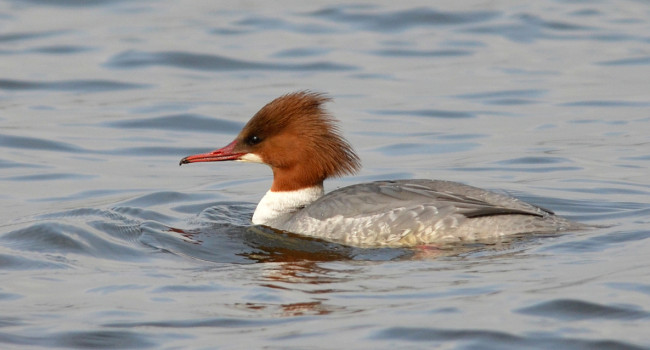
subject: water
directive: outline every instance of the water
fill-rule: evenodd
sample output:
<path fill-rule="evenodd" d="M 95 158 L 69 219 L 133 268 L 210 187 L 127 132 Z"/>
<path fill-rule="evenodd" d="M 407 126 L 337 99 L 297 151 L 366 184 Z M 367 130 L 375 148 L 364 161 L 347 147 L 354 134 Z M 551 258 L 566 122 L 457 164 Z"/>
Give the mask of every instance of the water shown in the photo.
<path fill-rule="evenodd" d="M 650 269 L 647 256 L 650 251 L 650 84 L 650 5 L 644 1 L 568 1 L 358 2 L 258 2 L 14 0 L 0 3 L 0 348 L 285 349 L 378 348 L 511 349 L 637 349 L 650 347 Z M 264 166 L 234 163 L 176 166 L 182 157 L 226 145 L 255 111 L 276 96 L 301 89 L 327 92 L 336 100 L 328 105 L 364 162 L 360 175 L 328 181 L 328 190 L 357 182 L 396 178 L 438 178 L 504 191 L 578 221 L 603 227 L 591 231 L 476 243 L 425 250 L 352 248 L 249 226 L 255 204 L 270 185 L 270 171 Z"/>

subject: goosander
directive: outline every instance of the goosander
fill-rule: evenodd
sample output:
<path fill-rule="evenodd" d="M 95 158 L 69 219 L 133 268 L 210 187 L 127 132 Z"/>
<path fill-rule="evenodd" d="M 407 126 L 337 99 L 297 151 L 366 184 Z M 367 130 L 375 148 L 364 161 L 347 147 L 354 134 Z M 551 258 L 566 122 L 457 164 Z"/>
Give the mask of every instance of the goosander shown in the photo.
<path fill-rule="evenodd" d="M 356 173 L 360 167 L 360 160 L 350 145 L 341 135 L 336 121 L 322 106 L 331 99 L 322 94 L 303 91 L 281 96 L 267 104 L 252 117 L 234 140 L 226 146 L 215 151 L 184 157 L 179 164 L 233 160 L 267 164 L 273 172 L 273 185 L 260 201 L 252 217 L 252 223 L 290 232 L 359 247 L 400 247 L 494 238 L 500 236 L 525 233 L 553 233 L 577 228 L 576 224 L 549 211 L 509 196 L 454 182 L 428 179 L 379 181 L 352 185 L 324 194 L 323 183 L 326 178 Z"/>

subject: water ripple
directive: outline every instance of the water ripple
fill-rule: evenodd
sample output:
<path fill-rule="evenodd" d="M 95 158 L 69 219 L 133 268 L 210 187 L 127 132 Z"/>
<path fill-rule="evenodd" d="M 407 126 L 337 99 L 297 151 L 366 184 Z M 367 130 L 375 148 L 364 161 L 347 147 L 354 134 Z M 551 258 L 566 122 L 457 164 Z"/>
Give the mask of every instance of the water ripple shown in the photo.
<path fill-rule="evenodd" d="M 53 30 L 55 31 L 35 32 L 21 32 L 4 34 L 0 34 L 0 42 L 4 42 L 19 41 L 33 39 L 48 37 L 68 33 L 68 31 L 60 30 Z"/>
<path fill-rule="evenodd" d="M 126 0 L 17 0 L 19 1 L 13 0 L 16 2 L 24 2 L 31 3 L 35 5 L 57 6 L 66 7 L 76 7 L 99 6 L 108 5 L 123 2 Z"/>
<path fill-rule="evenodd" d="M 116 211 L 88 208 L 82 208 L 56 213 L 46 214 L 33 218 L 28 222 L 17 224 L 19 227 L 2 234 L 0 240 L 2 247 L 20 252 L 22 256 L 34 256 L 40 259 L 21 258 L 8 261 L 9 267 L 17 267 L 21 269 L 38 267 L 51 268 L 62 268 L 78 264 L 77 259 L 69 259 L 68 257 L 81 255 L 98 259 L 104 259 L 122 261 L 142 261 L 150 259 L 150 250 L 138 242 L 141 235 L 140 221 L 122 214 Z M 162 214 L 155 217 L 166 219 Z"/>
<path fill-rule="evenodd" d="M 395 115 L 418 116 L 422 117 L 443 118 L 472 118 L 476 117 L 473 113 L 464 111 L 457 111 L 443 110 L 431 109 L 409 110 L 374 110 L 370 112 L 380 115 Z"/>
<path fill-rule="evenodd" d="M 513 16 L 513 22 L 504 24 L 492 24 L 477 26 L 463 30 L 468 33 L 484 35 L 498 35 L 516 42 L 531 43 L 542 38 L 565 39 L 582 39 L 582 36 L 573 33 L 578 32 L 594 31 L 596 28 L 566 22 L 545 20 L 540 17 L 526 13 L 522 13 Z"/>
<path fill-rule="evenodd" d="M 428 8 L 416 8 L 407 10 L 378 13 L 374 11 L 360 12 L 338 7 L 333 7 L 319 10 L 308 15 L 340 23 L 344 23 L 367 30 L 383 32 L 393 32 L 406 30 L 418 26 L 429 26 L 452 25 L 475 23 L 489 20 L 497 16 L 497 12 L 486 11 L 452 12 L 444 12 L 435 10 Z"/>
<path fill-rule="evenodd" d="M 210 198 L 218 198 L 218 194 L 214 193 L 210 194 L 204 194 L 200 193 L 196 194 L 192 194 L 168 191 L 157 192 L 143 195 L 120 203 L 120 207 L 149 207 L 153 205 L 173 204 Z"/>
<path fill-rule="evenodd" d="M 75 200 L 81 199 L 96 198 L 104 196 L 108 196 L 118 194 L 123 194 L 132 190 L 124 189 L 102 189 L 98 190 L 89 190 L 81 191 L 65 196 L 49 197 L 45 196 L 39 199 L 33 201 L 50 202 L 55 202 Z"/>
<path fill-rule="evenodd" d="M 250 61 L 229 58 L 217 55 L 203 54 L 197 54 L 177 51 L 151 52 L 136 51 L 132 50 L 121 53 L 111 58 L 105 65 L 112 68 L 131 68 L 151 66 L 169 66 L 179 68 L 195 70 L 222 71 L 253 70 L 309 71 L 341 71 L 357 69 L 355 66 L 325 62 L 306 63 L 298 64 L 254 62 Z"/>
<path fill-rule="evenodd" d="M 151 87 L 151 85 L 118 82 L 109 80 L 82 80 L 60 81 L 51 82 L 31 81 L 18 80 L 0 79 L 0 89 L 7 90 L 48 90 L 59 91 L 88 92 L 99 92 L 134 89 L 139 89 Z"/>
<path fill-rule="evenodd" d="M 72 174 L 73 173 L 47 173 L 45 174 L 24 175 L 18 176 L 14 176 L 1 178 L 2 180 L 11 181 L 46 181 L 69 180 L 85 180 L 99 177 L 96 175 Z"/>
<path fill-rule="evenodd" d="M 127 156 L 132 157 L 139 157 L 146 156 L 144 157 L 158 156 L 169 157 L 170 154 L 176 155 L 180 158 L 189 154 L 195 154 L 212 150 L 203 148 L 173 147 L 147 146 L 141 147 L 131 147 L 114 149 L 102 152 L 103 154 Z"/>
<path fill-rule="evenodd" d="M 46 166 L 35 164 L 20 162 L 11 161 L 0 159 L 0 169 L 17 168 L 46 168 Z M 5 135 L 0 135 L 1 136 L 7 136 Z"/>
<path fill-rule="evenodd" d="M 611 100 L 586 100 L 584 101 L 579 101 L 560 104 L 561 106 L 578 107 L 646 107 L 650 106 L 650 102 L 637 102 L 633 101 Z"/>
<path fill-rule="evenodd" d="M 611 282 L 606 284 L 612 288 L 625 291 L 631 291 L 641 293 L 647 296 L 650 296 L 650 284 L 641 283 L 633 282 Z"/>
<path fill-rule="evenodd" d="M 507 165 L 518 164 L 525 164 L 532 165 L 547 164 L 570 163 L 570 160 L 566 158 L 554 157 L 528 156 L 530 157 L 524 157 L 516 158 L 505 160 L 494 162 L 497 164 Z"/>
<path fill-rule="evenodd" d="M 49 333 L 37 335 L 20 335 L 9 333 L 0 332 L 0 343 L 19 345 L 39 346 L 48 347 L 91 349 L 127 349 L 151 348 L 156 345 L 145 334 L 128 331 L 74 331 L 72 332 L 67 332 Z"/>
<path fill-rule="evenodd" d="M 531 315 L 540 316 L 573 321 L 577 320 L 592 319 L 633 320 L 646 318 L 650 318 L 650 313 L 642 310 L 633 309 L 621 306 L 608 306 L 580 300 L 564 299 L 558 299 L 544 302 L 528 307 L 518 309 L 517 312 Z"/>
<path fill-rule="evenodd" d="M 250 327 L 262 327 L 274 325 L 280 323 L 295 322 L 295 320 L 287 319 L 274 319 L 270 320 L 258 319 L 219 318 L 210 318 L 194 320 L 196 319 L 171 321 L 149 322 L 126 322 L 105 324 L 105 326 L 107 327 L 130 328 L 139 327 L 172 328 L 184 328 L 207 327 L 229 328 Z"/>
<path fill-rule="evenodd" d="M 0 146 L 4 147 L 24 149 L 41 150 L 61 152 L 84 153 L 88 152 L 88 151 L 78 146 L 60 141 L 53 141 L 39 138 L 7 135 L 0 135 Z"/>
<path fill-rule="evenodd" d="M 534 98 L 539 97 L 547 93 L 547 90 L 533 89 L 524 89 L 520 90 L 501 90 L 467 94 L 457 95 L 453 97 L 464 99 L 502 99 L 506 98 L 508 99 L 525 97 L 528 98 Z"/>
<path fill-rule="evenodd" d="M 604 61 L 601 61 L 596 64 L 607 66 L 618 66 L 641 65 L 650 65 L 650 56 L 641 56 L 643 57 L 638 57 L 621 59 Z"/>
<path fill-rule="evenodd" d="M 291 32 L 296 32 L 310 34 L 323 34 L 337 32 L 334 28 L 318 24 L 310 23 L 292 23 L 291 21 L 282 19 L 256 15 L 237 21 L 235 24 L 239 26 L 243 26 L 253 28 L 254 31 L 262 31 L 267 32 L 271 30 L 283 30 Z M 221 34 L 230 35 L 235 34 L 250 33 L 252 30 L 235 30 L 224 28 L 219 28 L 212 31 L 213 34 Z"/>
<path fill-rule="evenodd" d="M 317 56 L 327 54 L 330 50 L 326 48 L 318 47 L 300 47 L 302 48 L 287 49 L 276 53 L 272 56 L 281 58 L 286 57 L 304 57 Z"/>
<path fill-rule="evenodd" d="M 464 152 L 479 148 L 482 144 L 473 142 L 450 142 L 446 143 L 437 144 L 412 143 L 398 143 L 376 148 L 374 151 L 379 152 L 388 156 L 399 156 L 423 154 L 444 154 L 449 153 Z"/>
<path fill-rule="evenodd" d="M 650 238 L 650 232 L 633 231 L 631 232 L 615 232 L 611 234 L 597 236 L 575 241 L 564 242 L 547 246 L 540 249 L 543 253 L 545 251 L 564 252 L 573 254 L 585 252 L 603 252 L 620 243 L 627 242 L 639 242 Z M 619 218 L 623 215 L 619 213 L 616 215 L 611 215 L 616 218 Z M 646 210 L 643 214 L 646 216 L 650 214 L 650 210 Z M 639 216 L 638 212 L 633 216 Z"/>
<path fill-rule="evenodd" d="M 623 342 L 606 339 L 600 340 L 586 340 L 577 338 L 559 337 L 550 337 L 531 336 L 523 337 L 504 332 L 498 331 L 463 329 L 464 330 L 407 327 L 391 327 L 377 333 L 374 338 L 385 340 L 402 340 L 414 342 L 424 342 L 441 343 L 451 341 L 468 344 L 466 348 L 517 349 L 571 349 L 578 350 L 611 349 L 640 350 L 644 348 Z"/>
<path fill-rule="evenodd" d="M 134 118 L 127 120 L 106 123 L 105 125 L 118 128 L 151 129 L 158 129 L 180 131 L 205 132 L 214 133 L 236 134 L 243 127 L 243 123 L 214 118 L 210 118 L 205 116 L 194 114 L 179 114 L 152 118 L 142 118 L 140 119 Z"/>
<path fill-rule="evenodd" d="M 26 270 L 59 269 L 65 269 L 69 266 L 61 262 L 33 259 L 13 254 L 0 254 L 0 269 L 5 271 L 14 270 Z M 0 293 L 0 300 L 9 300 L 21 297 L 20 295 L 11 295 Z"/>
<path fill-rule="evenodd" d="M 79 254 L 118 260 L 137 260 L 147 257 L 143 253 L 129 246 L 124 242 L 117 242 L 107 239 L 106 232 L 100 232 L 82 227 L 83 225 L 76 225 L 58 222 L 40 222 L 35 224 L 3 234 L 0 239 L 4 246 L 12 249 L 33 252 L 39 252 L 67 254 Z M 121 229 L 112 232 L 119 232 L 121 236 L 126 232 Z"/>
<path fill-rule="evenodd" d="M 48 54 L 54 54 L 58 55 L 63 54 L 72 54 L 90 51 L 94 49 L 92 47 L 71 45 L 52 45 L 50 46 L 46 46 L 30 49 L 29 52 Z"/>
<path fill-rule="evenodd" d="M 467 56 L 472 54 L 475 52 L 468 50 L 449 49 L 445 50 L 420 50 L 398 49 L 386 49 L 382 50 L 372 51 L 373 54 L 380 56 L 403 57 L 450 57 Z"/>
<path fill-rule="evenodd" d="M 583 169 L 581 167 L 573 166 L 557 166 L 555 167 L 506 167 L 508 168 L 500 167 L 461 167 L 449 168 L 455 171 L 486 172 L 492 171 L 497 172 L 520 172 L 543 173 L 565 171 L 578 171 Z"/>

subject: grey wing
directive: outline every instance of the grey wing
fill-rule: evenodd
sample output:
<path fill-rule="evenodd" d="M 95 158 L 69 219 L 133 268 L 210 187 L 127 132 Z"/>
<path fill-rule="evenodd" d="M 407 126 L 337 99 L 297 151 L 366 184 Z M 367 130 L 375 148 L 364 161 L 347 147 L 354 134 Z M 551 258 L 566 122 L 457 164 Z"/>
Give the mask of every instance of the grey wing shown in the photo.
<path fill-rule="evenodd" d="M 330 192 L 306 208 L 305 213 L 315 218 L 324 219 L 340 215 L 349 218 L 372 215 L 378 212 L 389 212 L 399 208 L 416 210 L 420 207 L 434 207 L 442 214 L 448 215 L 454 213 L 462 215 L 468 218 L 473 218 L 486 216 L 514 214 L 540 216 L 553 215 L 550 211 L 534 206 L 512 197 L 454 182 L 434 180 L 398 180 L 394 181 L 382 181 L 353 185 Z"/>

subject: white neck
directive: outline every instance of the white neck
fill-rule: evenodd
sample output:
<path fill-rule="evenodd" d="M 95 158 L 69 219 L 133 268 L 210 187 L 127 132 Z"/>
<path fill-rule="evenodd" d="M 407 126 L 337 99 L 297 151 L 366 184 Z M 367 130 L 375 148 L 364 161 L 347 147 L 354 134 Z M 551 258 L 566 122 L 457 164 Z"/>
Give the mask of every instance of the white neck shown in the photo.
<path fill-rule="evenodd" d="M 252 218 L 253 224 L 277 227 L 288 220 L 293 213 L 316 200 L 324 194 L 322 185 L 293 191 L 279 192 L 268 191 L 260 201 L 256 209 Z"/>

